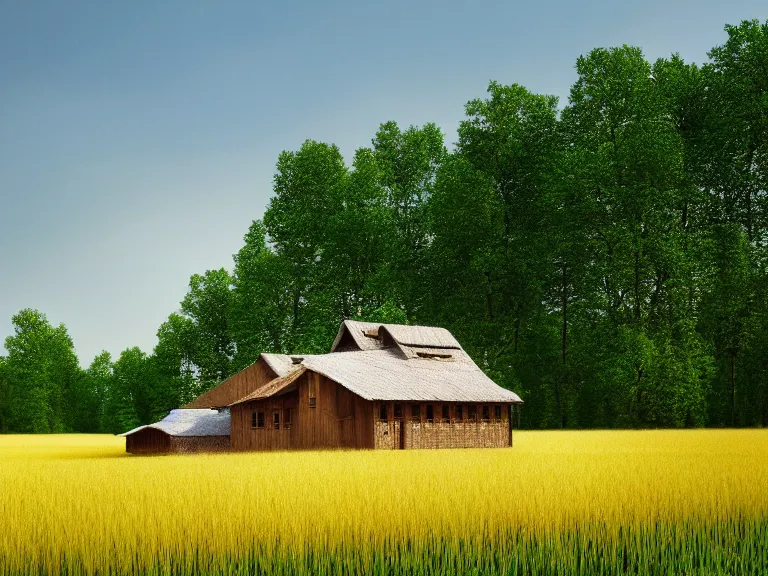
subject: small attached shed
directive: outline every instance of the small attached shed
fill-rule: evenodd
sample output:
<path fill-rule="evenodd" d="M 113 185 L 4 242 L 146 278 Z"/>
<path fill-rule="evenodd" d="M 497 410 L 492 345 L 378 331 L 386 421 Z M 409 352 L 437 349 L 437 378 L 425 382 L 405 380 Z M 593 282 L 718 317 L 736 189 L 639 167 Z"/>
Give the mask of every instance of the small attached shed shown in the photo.
<path fill-rule="evenodd" d="M 174 409 L 167 416 L 157 423 L 138 427 L 120 435 L 126 437 L 126 451 L 133 454 L 185 453 L 226 451 L 230 449 L 230 417 L 229 410 L 197 409 Z"/>

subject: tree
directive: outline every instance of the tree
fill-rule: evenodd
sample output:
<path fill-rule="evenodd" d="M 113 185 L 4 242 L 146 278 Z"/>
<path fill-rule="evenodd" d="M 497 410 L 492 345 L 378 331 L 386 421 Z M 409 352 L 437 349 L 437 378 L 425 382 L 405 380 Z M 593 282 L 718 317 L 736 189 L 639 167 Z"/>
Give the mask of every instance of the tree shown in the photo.
<path fill-rule="evenodd" d="M 48 321 L 45 315 L 36 310 L 26 309 L 13 316 L 14 335 L 5 339 L 5 346 L 8 351 L 3 370 L 7 385 L 7 430 L 14 432 L 63 432 L 73 430 L 75 425 L 72 407 L 77 404 L 77 383 L 81 376 L 72 341 L 63 324 L 53 327 Z"/>
<path fill-rule="evenodd" d="M 199 371 L 199 377 L 201 381 L 212 384 L 226 378 L 230 373 L 230 363 L 235 351 L 228 327 L 232 279 L 226 269 L 222 268 L 218 270 L 207 270 L 204 275 L 195 274 L 190 279 L 189 290 L 181 303 L 181 312 L 192 321 L 185 327 L 187 340 L 192 355 L 191 360 Z"/>
<path fill-rule="evenodd" d="M 277 254 L 267 246 L 266 230 L 262 222 L 254 220 L 244 238 L 245 244 L 234 257 L 233 288 L 229 311 L 229 322 L 230 332 L 236 347 L 233 369 L 241 369 L 258 359 L 259 354 L 263 352 L 288 353 L 292 344 L 292 322 L 293 303 L 291 286 L 292 282 L 292 266 L 285 256 Z"/>
<path fill-rule="evenodd" d="M 105 416 L 105 431 L 113 433 L 121 433 L 141 425 L 149 424 L 155 421 L 154 417 L 152 391 L 152 375 L 150 371 L 150 360 L 137 346 L 123 351 L 113 365 L 110 385 L 104 408 Z"/>
<path fill-rule="evenodd" d="M 435 124 L 429 123 L 421 127 L 411 126 L 403 132 L 394 121 L 383 123 L 373 139 L 373 160 L 378 171 L 378 180 L 386 198 L 386 204 L 390 209 L 393 228 L 390 247 L 389 266 L 391 273 L 387 275 L 387 281 L 396 287 L 397 299 L 401 301 L 409 318 L 418 316 L 419 307 L 424 303 L 424 280 L 421 273 L 424 268 L 424 259 L 429 240 L 427 225 L 426 205 L 433 191 L 438 170 L 447 155 L 442 132 Z M 362 164 L 362 158 L 358 158 L 358 164 Z"/>
<path fill-rule="evenodd" d="M 112 365 L 110 352 L 102 351 L 93 360 L 83 376 L 84 389 L 87 390 L 87 409 L 83 411 L 85 417 L 81 416 L 83 423 L 83 431 L 92 433 L 108 431 L 107 418 L 105 411 L 105 403 L 111 392 L 112 378 Z"/>
<path fill-rule="evenodd" d="M 348 177 L 348 172 L 337 146 L 307 140 L 297 152 L 282 152 L 279 158 L 274 183 L 274 195 L 264 215 L 264 225 L 278 255 L 290 263 L 290 280 L 289 289 L 291 300 L 290 330 L 291 334 L 287 349 L 300 349 L 310 352 L 324 351 L 326 341 L 335 334 L 334 322 L 342 315 L 338 307 L 338 298 L 322 284 L 323 256 L 331 232 L 330 224 L 343 207 L 343 197 Z"/>

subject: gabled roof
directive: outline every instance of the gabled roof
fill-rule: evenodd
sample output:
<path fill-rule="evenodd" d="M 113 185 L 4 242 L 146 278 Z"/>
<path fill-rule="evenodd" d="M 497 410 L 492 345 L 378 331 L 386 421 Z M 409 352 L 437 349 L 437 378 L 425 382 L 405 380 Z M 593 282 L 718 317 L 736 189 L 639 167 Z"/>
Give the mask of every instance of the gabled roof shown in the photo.
<path fill-rule="evenodd" d="M 187 437 L 204 436 L 230 436 L 230 415 L 228 411 L 221 412 L 209 409 L 174 409 L 164 418 L 156 423 L 138 427 L 118 436 L 127 436 L 147 428 L 159 430 L 171 436 Z"/>
<path fill-rule="evenodd" d="M 274 396 L 290 387 L 306 370 L 306 367 L 301 365 L 294 365 L 299 369 L 294 370 L 287 374 L 274 379 L 260 388 L 244 397 L 231 404 L 232 405 L 239 404 L 245 402 L 262 399 Z"/>
<path fill-rule="evenodd" d="M 266 353 L 262 353 L 260 356 L 267 364 L 279 377 L 284 376 L 301 367 L 293 362 L 293 358 L 289 355 L 284 354 Z"/>
<path fill-rule="evenodd" d="M 346 333 L 350 336 L 360 350 L 379 350 L 385 348 L 387 344 L 387 336 L 391 337 L 395 345 L 408 355 L 406 348 L 441 348 L 462 350 L 461 346 L 449 331 L 443 328 L 435 327 L 376 323 L 345 320 L 340 327 L 338 334 L 331 348 L 331 352 L 335 352 Z"/>
<path fill-rule="evenodd" d="M 335 352 L 341 341 L 345 333 L 349 333 L 351 337 L 360 350 L 374 350 L 382 348 L 382 344 L 375 339 L 365 336 L 366 332 L 377 330 L 381 326 L 380 324 L 349 320 L 344 320 L 340 326 L 339 330 L 332 346 L 330 352 Z"/>

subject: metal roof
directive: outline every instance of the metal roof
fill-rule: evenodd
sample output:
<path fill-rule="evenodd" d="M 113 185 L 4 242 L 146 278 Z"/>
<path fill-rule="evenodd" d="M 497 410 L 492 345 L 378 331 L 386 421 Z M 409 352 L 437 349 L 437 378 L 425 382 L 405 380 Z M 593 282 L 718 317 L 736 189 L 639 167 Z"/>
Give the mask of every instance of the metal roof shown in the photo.
<path fill-rule="evenodd" d="M 152 428 L 166 433 L 171 436 L 189 437 L 202 436 L 230 436 L 230 415 L 228 410 L 220 412 L 216 410 L 206 409 L 175 409 L 170 411 L 169 415 L 156 423 L 138 427 L 118 436 L 127 436 L 147 428 Z"/>

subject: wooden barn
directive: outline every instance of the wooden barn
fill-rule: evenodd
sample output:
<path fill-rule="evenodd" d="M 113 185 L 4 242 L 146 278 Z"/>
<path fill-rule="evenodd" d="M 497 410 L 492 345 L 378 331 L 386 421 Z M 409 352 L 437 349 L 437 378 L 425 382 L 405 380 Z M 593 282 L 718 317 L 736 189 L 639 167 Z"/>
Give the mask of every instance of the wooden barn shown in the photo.
<path fill-rule="evenodd" d="M 210 411 L 229 418 L 229 445 L 232 450 L 279 450 L 333 448 L 403 449 L 422 448 L 502 447 L 512 445 L 512 427 L 515 407 L 523 403 L 516 394 L 497 385 L 480 370 L 448 331 L 438 328 L 345 321 L 341 326 L 330 353 L 318 355 L 262 354 L 258 361 L 184 407 L 188 411 Z"/>

